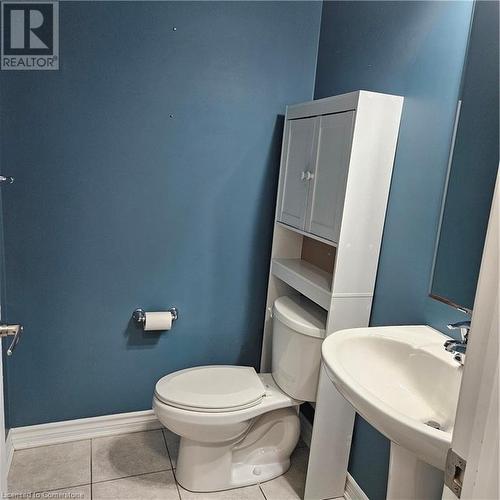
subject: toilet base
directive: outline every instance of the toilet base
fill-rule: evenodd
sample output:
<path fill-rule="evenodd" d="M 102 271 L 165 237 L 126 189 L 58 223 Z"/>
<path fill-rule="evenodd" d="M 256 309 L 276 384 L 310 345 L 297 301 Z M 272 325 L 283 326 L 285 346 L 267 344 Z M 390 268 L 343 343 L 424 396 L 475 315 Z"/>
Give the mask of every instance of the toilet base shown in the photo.
<path fill-rule="evenodd" d="M 176 473 L 176 477 L 180 485 L 188 490 L 196 492 L 210 492 L 231 489 L 251 485 L 270 480 L 285 473 L 290 468 L 290 456 L 298 441 L 300 433 L 300 425 L 296 407 L 289 407 L 268 412 L 255 420 L 244 435 L 237 440 L 223 443 L 208 443 L 191 440 L 185 437 L 181 437 Z"/>

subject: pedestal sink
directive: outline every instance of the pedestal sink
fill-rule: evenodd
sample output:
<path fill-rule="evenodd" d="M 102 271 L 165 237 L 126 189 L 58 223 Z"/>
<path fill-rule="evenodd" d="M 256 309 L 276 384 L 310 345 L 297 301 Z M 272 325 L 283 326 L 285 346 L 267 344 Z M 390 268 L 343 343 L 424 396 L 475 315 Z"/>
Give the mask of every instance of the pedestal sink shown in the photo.
<path fill-rule="evenodd" d="M 427 326 L 399 326 L 350 329 L 336 332 L 323 341 L 322 354 L 326 372 L 339 391 L 354 407 L 359 414 L 391 441 L 391 453 L 387 499 L 426 499 L 441 498 L 443 474 L 447 452 L 450 446 L 461 380 L 462 367 L 442 345 L 449 337 Z"/>

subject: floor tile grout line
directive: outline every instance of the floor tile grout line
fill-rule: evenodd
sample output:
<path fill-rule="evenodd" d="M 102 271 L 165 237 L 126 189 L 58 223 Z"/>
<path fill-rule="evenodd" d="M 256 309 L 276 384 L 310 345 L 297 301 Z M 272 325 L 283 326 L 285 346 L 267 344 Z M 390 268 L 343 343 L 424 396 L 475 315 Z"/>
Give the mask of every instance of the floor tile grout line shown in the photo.
<path fill-rule="evenodd" d="M 177 480 L 175 471 L 173 469 L 172 472 L 174 479 L 177 490 L 178 495 L 179 499 L 180 500 L 182 500 L 180 489 L 180 485 Z"/>
<path fill-rule="evenodd" d="M 160 470 L 155 470 L 153 471 L 134 474 L 108 479 L 103 480 L 95 481 L 91 484 L 95 485 L 125 479 L 153 474 L 172 471 L 172 469 L 162 469 Z"/>
<path fill-rule="evenodd" d="M 165 433 L 162 429 L 162 434 L 164 443 L 166 447 L 167 453 L 171 466 L 172 470 L 174 470 L 175 469 L 173 461 L 171 457 L 171 455 L 170 451 L 168 447 L 167 439 L 166 438 Z"/>
<path fill-rule="evenodd" d="M 83 484 L 71 485 L 73 486 L 60 487 L 52 489 L 46 489 L 33 491 L 29 492 L 25 492 L 30 494 L 37 495 L 43 493 L 55 492 L 58 491 L 76 488 L 87 486 L 90 486 L 90 483 L 81 483 Z M 9 492 L 9 494 L 18 494 L 23 495 L 26 493 L 22 492 L 21 493 L 15 492 Z"/>
<path fill-rule="evenodd" d="M 259 489 L 265 500 L 267 500 L 267 498 L 262 488 L 261 483 L 258 484 Z"/>
<path fill-rule="evenodd" d="M 164 430 L 162 428 L 162 434 L 163 438 L 167 451 L 167 452 L 172 469 L 171 468 L 172 473 L 175 483 L 179 499 L 180 500 L 182 500 L 181 497 L 179 486 L 178 482 L 177 482 L 175 470 L 173 466 L 173 461 L 172 461 L 165 434 Z"/>
<path fill-rule="evenodd" d="M 93 439 L 90 439 L 90 500 L 93 500 L 93 486 L 92 488 L 93 480 L 93 465 L 92 461 L 93 449 Z"/>

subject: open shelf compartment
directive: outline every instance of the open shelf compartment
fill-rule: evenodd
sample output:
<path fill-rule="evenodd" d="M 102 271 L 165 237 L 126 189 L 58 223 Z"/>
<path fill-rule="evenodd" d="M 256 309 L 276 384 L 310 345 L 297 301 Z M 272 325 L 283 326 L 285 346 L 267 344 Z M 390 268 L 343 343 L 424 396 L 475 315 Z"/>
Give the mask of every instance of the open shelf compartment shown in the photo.
<path fill-rule="evenodd" d="M 332 274 L 302 259 L 274 258 L 272 261 L 271 270 L 272 274 L 325 309 L 329 311 L 331 299 Z"/>

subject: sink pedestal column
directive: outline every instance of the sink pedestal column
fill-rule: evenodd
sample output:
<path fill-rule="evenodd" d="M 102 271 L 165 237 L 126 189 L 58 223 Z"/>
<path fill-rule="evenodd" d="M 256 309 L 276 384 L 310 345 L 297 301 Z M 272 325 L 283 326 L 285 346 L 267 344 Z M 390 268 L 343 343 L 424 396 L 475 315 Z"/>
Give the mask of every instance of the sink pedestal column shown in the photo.
<path fill-rule="evenodd" d="M 387 500 L 440 500 L 442 497 L 444 477 L 444 473 L 436 468 L 418 459 L 417 456 L 391 441 L 389 473 L 387 495 Z"/>

